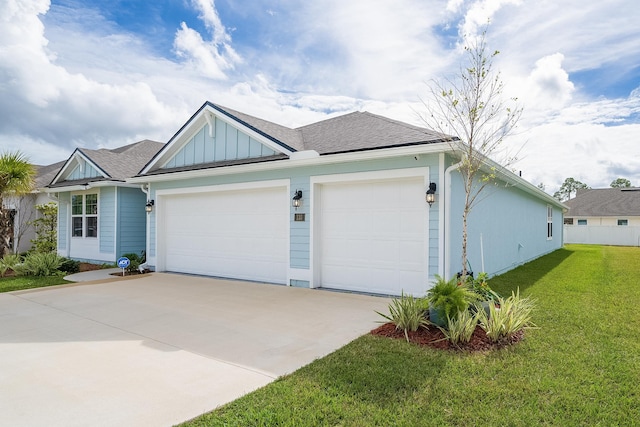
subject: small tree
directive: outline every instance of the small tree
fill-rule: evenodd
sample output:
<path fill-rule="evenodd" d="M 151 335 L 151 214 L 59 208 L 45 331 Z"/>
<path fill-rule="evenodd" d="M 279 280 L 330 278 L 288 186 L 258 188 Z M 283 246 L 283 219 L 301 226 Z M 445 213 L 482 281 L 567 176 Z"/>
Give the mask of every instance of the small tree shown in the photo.
<path fill-rule="evenodd" d="M 493 60 L 500 52 L 489 53 L 486 42 L 486 30 L 479 38 L 474 39 L 464 48 L 467 62 L 460 69 L 460 73 L 455 80 L 433 81 L 429 88 L 432 103 L 423 102 L 428 114 L 422 117 L 427 126 L 445 135 L 455 153 L 460 159 L 458 170 L 462 177 L 465 196 L 462 215 L 462 278 L 467 276 L 467 264 L 468 218 L 480 195 L 486 186 L 495 182 L 497 170 L 485 167 L 488 156 L 495 155 L 506 137 L 513 131 L 522 114 L 522 108 L 518 106 L 516 97 L 506 100 L 502 97 L 504 86 L 499 73 L 493 69 Z M 507 167 L 515 159 L 504 159 L 502 166 Z"/>
<path fill-rule="evenodd" d="M 4 255 L 10 249 L 9 244 L 10 237 L 13 232 L 13 215 L 12 210 L 4 209 L 3 198 L 12 194 L 16 196 L 30 192 L 34 185 L 35 169 L 20 151 L 4 153 L 0 155 L 0 257 Z"/>
<path fill-rule="evenodd" d="M 559 190 L 554 193 L 553 197 L 560 201 L 570 200 L 573 192 L 577 194 L 577 190 L 582 189 L 589 189 L 589 186 L 571 177 L 565 179 Z"/>
<path fill-rule="evenodd" d="M 13 198 L 16 209 L 15 208 L 14 227 L 14 234 L 13 238 L 14 242 L 14 247 L 16 252 L 20 250 L 21 242 L 23 238 L 29 231 L 33 229 L 33 222 L 35 214 L 33 207 L 34 196 L 30 194 L 14 197 Z"/>
<path fill-rule="evenodd" d="M 622 178 L 618 178 L 611 182 L 610 187 L 613 188 L 629 188 L 631 187 L 631 183 L 628 179 Z"/>
<path fill-rule="evenodd" d="M 36 238 L 31 241 L 33 244 L 33 251 L 42 253 L 53 252 L 57 250 L 57 216 L 58 208 L 56 203 L 51 202 L 49 203 L 37 205 L 36 208 L 39 213 L 39 218 L 32 222 L 36 230 Z"/>

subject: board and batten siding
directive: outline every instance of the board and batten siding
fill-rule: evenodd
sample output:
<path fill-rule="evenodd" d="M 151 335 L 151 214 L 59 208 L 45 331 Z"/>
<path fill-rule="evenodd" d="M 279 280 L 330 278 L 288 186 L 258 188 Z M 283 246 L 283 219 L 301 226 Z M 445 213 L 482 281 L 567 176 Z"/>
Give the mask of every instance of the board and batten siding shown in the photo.
<path fill-rule="evenodd" d="M 167 175 L 168 181 L 152 183 L 151 188 L 150 198 L 155 199 L 157 190 L 200 187 L 206 186 L 285 179 L 290 179 L 290 195 L 289 199 L 290 207 L 290 269 L 309 270 L 311 263 L 311 228 L 312 214 L 310 210 L 310 178 L 313 176 L 367 172 L 424 167 L 429 167 L 430 179 L 438 184 L 439 169 L 438 155 L 421 156 L 417 159 L 413 156 L 406 156 L 388 159 L 372 160 L 295 168 L 251 173 L 237 174 L 181 180 L 170 180 L 171 176 Z M 429 233 L 428 237 L 429 253 L 428 267 L 430 279 L 438 272 L 439 254 L 439 197 L 429 211 Z M 153 260 L 156 256 L 156 208 L 150 215 L 149 257 Z M 291 206 L 291 198 L 296 190 L 303 190 L 303 204 L 297 210 Z M 307 281 L 292 276 L 291 284 L 304 286 Z M 294 220 L 294 213 L 304 213 L 306 217 L 304 222 Z"/>
<path fill-rule="evenodd" d="M 70 181 L 73 180 L 93 178 L 97 177 L 102 176 L 97 170 L 83 159 L 78 157 L 79 164 L 69 173 L 65 179 Z"/>
<path fill-rule="evenodd" d="M 68 241 L 70 232 L 69 227 L 70 193 L 60 193 L 58 197 L 58 212 L 57 221 L 58 225 L 57 234 L 57 250 L 59 255 L 63 256 L 67 256 L 68 248 Z"/>
<path fill-rule="evenodd" d="M 116 187 L 104 187 L 100 189 L 99 196 L 99 227 L 98 232 L 100 253 L 112 255 L 115 251 L 115 228 L 116 218 L 115 214 L 116 200 Z"/>
<path fill-rule="evenodd" d="M 191 139 L 188 143 L 183 146 L 163 168 L 169 168 L 180 167 L 213 162 L 272 156 L 276 154 L 276 152 L 225 122 L 215 118 L 215 129 L 214 136 L 210 136 L 209 125 L 205 124 Z"/>
<path fill-rule="evenodd" d="M 312 219 L 310 211 L 310 181 L 309 176 L 305 175 L 304 176 L 296 175 L 291 177 L 290 182 L 290 201 L 297 190 L 301 190 L 303 194 L 302 205 L 297 209 L 293 207 L 291 202 L 290 211 L 290 219 L 291 223 L 290 230 L 290 267 L 300 269 L 310 269 L 310 222 Z M 296 213 L 305 215 L 305 221 L 294 221 Z"/>
<path fill-rule="evenodd" d="M 128 253 L 137 253 L 139 256 L 146 246 L 146 214 L 145 210 L 146 196 L 139 188 L 118 188 L 118 195 L 117 211 L 119 219 L 117 233 L 117 242 L 115 254 L 116 258 Z"/>

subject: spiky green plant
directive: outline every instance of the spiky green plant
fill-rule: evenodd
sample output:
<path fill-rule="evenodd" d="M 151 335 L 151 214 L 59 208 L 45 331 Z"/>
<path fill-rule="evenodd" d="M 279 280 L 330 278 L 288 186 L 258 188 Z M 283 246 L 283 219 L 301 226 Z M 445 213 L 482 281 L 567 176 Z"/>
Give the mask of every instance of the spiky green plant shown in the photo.
<path fill-rule="evenodd" d="M 509 339 L 516 333 L 526 328 L 535 326 L 532 321 L 531 314 L 535 307 L 535 302 L 531 299 L 527 297 L 521 297 L 518 290 L 506 298 L 499 298 L 496 304 L 490 303 L 488 315 L 484 310 L 478 310 L 478 322 L 492 341 L 497 342 L 502 340 Z"/>
<path fill-rule="evenodd" d="M 408 331 L 415 332 L 419 327 L 428 324 L 424 315 L 425 311 L 425 305 L 422 299 L 407 295 L 402 292 L 401 297 L 393 299 L 389 305 L 389 314 L 384 314 L 377 311 L 375 312 L 395 325 L 397 329 L 403 330 L 407 341 L 409 343 Z"/>
<path fill-rule="evenodd" d="M 58 270 L 64 260 L 54 252 L 46 253 L 39 253 L 35 252 L 28 255 L 21 264 L 16 265 L 14 270 L 17 275 L 30 276 L 50 276 L 58 274 Z"/>
<path fill-rule="evenodd" d="M 475 330 L 478 323 L 478 314 L 468 310 L 462 310 L 456 318 L 447 318 L 447 328 L 438 327 L 452 344 L 457 346 L 469 342 Z"/>
<path fill-rule="evenodd" d="M 16 265 L 20 264 L 22 260 L 20 254 L 8 254 L 0 259 L 0 277 L 3 277 L 7 270 L 12 269 L 10 270 L 15 270 Z"/>

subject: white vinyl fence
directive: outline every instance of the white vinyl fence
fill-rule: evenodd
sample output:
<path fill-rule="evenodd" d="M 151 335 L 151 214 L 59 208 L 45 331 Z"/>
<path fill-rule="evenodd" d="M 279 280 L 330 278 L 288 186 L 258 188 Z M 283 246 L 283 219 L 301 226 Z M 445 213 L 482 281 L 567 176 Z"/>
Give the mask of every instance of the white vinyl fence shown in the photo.
<path fill-rule="evenodd" d="M 564 243 L 595 244 L 621 246 L 640 246 L 640 227 L 632 226 L 584 226 L 572 225 L 568 226 L 564 225 Z"/>

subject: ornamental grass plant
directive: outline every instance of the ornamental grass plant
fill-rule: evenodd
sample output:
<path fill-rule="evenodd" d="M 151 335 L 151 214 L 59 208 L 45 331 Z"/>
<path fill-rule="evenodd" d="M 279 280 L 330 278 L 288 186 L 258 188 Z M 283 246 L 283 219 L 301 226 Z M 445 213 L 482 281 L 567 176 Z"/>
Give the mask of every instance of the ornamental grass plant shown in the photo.
<path fill-rule="evenodd" d="M 409 342 L 408 330 L 414 332 L 421 326 L 425 325 L 427 321 L 425 317 L 425 306 L 422 299 L 407 295 L 402 292 L 401 297 L 392 299 L 389 305 L 389 315 L 376 311 L 376 313 L 395 325 L 396 328 L 404 331 L 407 342 Z"/>
<path fill-rule="evenodd" d="M 489 313 L 482 309 L 477 311 L 478 315 L 478 322 L 487 335 L 492 341 L 497 342 L 504 340 L 509 340 L 517 333 L 526 328 L 535 326 L 532 321 L 532 313 L 534 309 L 535 303 L 532 299 L 520 296 L 519 287 L 516 292 L 512 292 L 511 296 L 504 298 L 498 298 L 498 302 L 489 304 Z"/>

